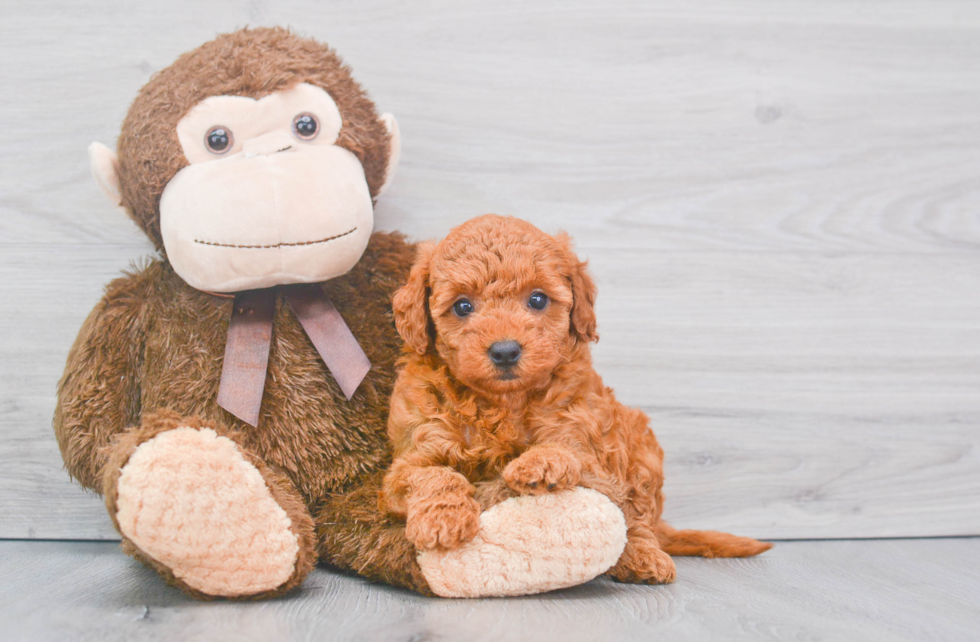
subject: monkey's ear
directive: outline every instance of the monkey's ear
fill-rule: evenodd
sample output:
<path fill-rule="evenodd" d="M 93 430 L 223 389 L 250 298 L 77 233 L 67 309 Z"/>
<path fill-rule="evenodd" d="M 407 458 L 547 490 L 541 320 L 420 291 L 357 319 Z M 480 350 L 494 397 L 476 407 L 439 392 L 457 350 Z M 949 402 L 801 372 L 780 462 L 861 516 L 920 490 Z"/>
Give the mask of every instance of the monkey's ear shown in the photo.
<path fill-rule="evenodd" d="M 397 331 L 404 341 L 418 354 L 423 355 L 428 351 L 432 343 L 432 328 L 428 305 L 430 264 L 436 244 L 429 241 L 418 244 L 416 260 L 411 270 L 406 284 L 397 291 L 393 298 L 393 310 Z"/>
<path fill-rule="evenodd" d="M 565 255 L 566 267 L 573 293 L 573 302 L 570 314 L 571 331 L 579 340 L 587 342 L 598 341 L 597 322 L 594 307 L 597 293 L 597 289 L 587 269 L 587 263 L 579 260 L 573 249 L 570 237 L 562 231 L 555 238 Z"/>
<path fill-rule="evenodd" d="M 380 116 L 381 123 L 383 123 L 390 137 L 389 147 L 384 182 L 377 192 L 377 196 L 382 195 L 390 185 L 396 171 L 400 158 L 401 145 L 400 140 L 400 131 L 395 117 L 389 113 L 385 113 Z"/>
<path fill-rule="evenodd" d="M 122 199 L 118 171 L 118 159 L 116 153 L 101 143 L 93 142 L 88 149 L 91 170 L 94 177 L 101 190 L 110 201 L 116 206 L 121 206 Z"/>

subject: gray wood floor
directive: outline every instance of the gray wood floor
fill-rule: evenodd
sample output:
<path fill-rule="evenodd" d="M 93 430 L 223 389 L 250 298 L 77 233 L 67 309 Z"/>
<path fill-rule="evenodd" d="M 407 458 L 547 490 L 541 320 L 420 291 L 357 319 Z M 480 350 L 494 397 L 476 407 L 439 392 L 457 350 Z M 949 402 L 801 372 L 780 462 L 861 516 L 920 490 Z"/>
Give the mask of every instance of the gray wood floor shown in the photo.
<path fill-rule="evenodd" d="M 260 603 L 196 602 L 159 582 L 152 572 L 121 555 L 113 543 L 0 541 L 0 638 L 11 641 L 219 640 L 312 640 L 431 641 L 508 640 L 517 641 L 672 640 L 915 640 L 964 641 L 980 639 L 980 538 L 955 539 L 782 542 L 763 557 L 746 560 L 678 559 L 678 582 L 668 586 L 627 586 L 601 579 L 577 588 L 536 597 L 511 599 L 457 600 L 430 599 L 318 568 L 298 592 L 281 600 Z"/>

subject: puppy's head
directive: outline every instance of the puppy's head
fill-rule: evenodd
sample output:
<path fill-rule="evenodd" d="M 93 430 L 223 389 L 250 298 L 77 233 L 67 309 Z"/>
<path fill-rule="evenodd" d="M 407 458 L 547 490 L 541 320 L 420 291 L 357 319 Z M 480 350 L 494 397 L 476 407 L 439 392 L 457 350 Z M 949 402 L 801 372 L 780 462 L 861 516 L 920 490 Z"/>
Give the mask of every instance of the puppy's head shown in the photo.
<path fill-rule="evenodd" d="M 441 243 L 423 243 L 406 285 L 395 294 L 393 303 L 396 325 L 404 341 L 420 355 L 435 350 L 459 381 L 485 393 L 500 394 L 543 386 L 577 343 L 597 340 L 594 306 L 596 291 L 585 265 L 573 252 L 567 235 L 550 236 L 518 218 L 484 215 L 453 229 Z"/>

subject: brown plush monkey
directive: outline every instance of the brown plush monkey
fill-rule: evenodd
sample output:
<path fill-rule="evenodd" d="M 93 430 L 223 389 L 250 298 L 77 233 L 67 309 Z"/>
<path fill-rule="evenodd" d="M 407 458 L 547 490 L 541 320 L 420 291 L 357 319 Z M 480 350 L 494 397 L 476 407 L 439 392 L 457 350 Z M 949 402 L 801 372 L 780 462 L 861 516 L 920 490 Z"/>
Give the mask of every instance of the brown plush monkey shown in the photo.
<path fill-rule="evenodd" d="M 160 257 L 112 282 L 78 334 L 60 384 L 54 426 L 67 469 L 79 483 L 102 494 L 127 551 L 197 597 L 262 597 L 280 594 L 299 584 L 319 560 L 377 579 L 430 594 L 513 594 L 538 590 L 510 569 L 552 561 L 558 548 L 572 584 L 598 576 L 595 551 L 579 550 L 566 532 L 594 512 L 589 541 L 599 540 L 616 558 L 623 534 L 622 517 L 604 497 L 577 497 L 572 522 L 569 509 L 502 503 L 481 531 L 486 543 L 474 549 L 489 587 L 451 589 L 474 574 L 469 562 L 443 561 L 438 550 L 419 556 L 404 536 L 404 525 L 390 520 L 376 508 L 380 478 L 391 457 L 386 436 L 388 401 L 401 342 L 392 322 L 390 297 L 407 276 L 414 249 L 399 234 L 373 233 L 373 202 L 389 181 L 398 158 L 398 130 L 391 115 L 380 115 L 332 49 L 283 29 L 255 29 L 226 34 L 185 55 L 153 77 L 139 93 L 124 121 L 116 154 L 96 143 L 90 149 L 93 171 L 105 194 L 124 208 L 155 244 Z M 533 522 L 553 534 L 530 544 L 519 524 Z"/>

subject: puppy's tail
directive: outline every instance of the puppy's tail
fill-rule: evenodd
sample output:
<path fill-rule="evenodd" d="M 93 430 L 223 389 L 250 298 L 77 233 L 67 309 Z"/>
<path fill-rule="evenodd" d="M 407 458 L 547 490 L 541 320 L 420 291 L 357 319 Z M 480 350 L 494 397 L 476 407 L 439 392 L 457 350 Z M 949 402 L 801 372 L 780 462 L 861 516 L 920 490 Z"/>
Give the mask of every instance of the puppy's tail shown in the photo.
<path fill-rule="evenodd" d="M 665 552 L 673 556 L 699 556 L 708 558 L 723 557 L 747 557 L 757 555 L 772 548 L 773 544 L 717 531 L 677 530 L 665 522 L 660 521 L 657 526 L 655 533 L 658 541 Z"/>

